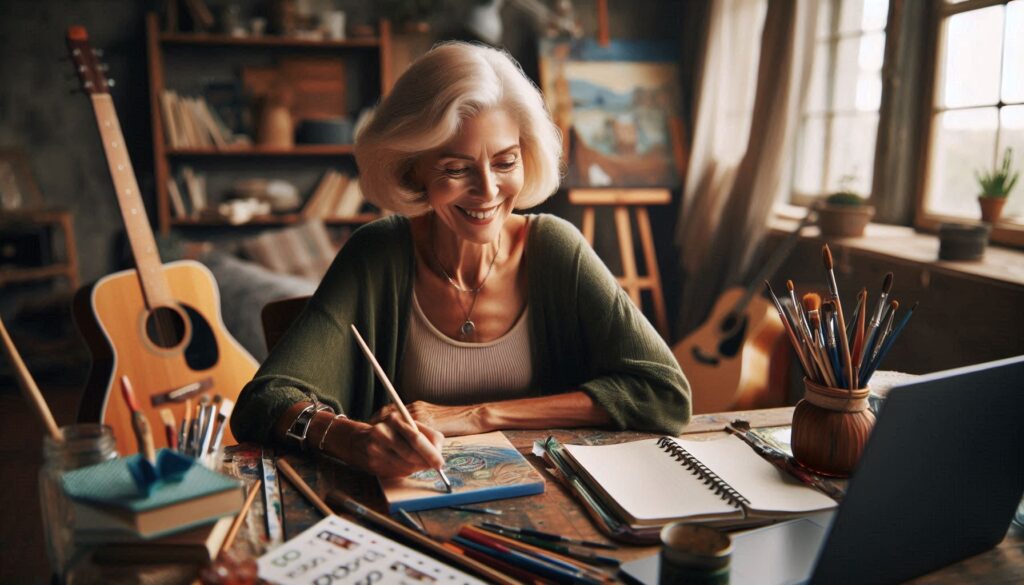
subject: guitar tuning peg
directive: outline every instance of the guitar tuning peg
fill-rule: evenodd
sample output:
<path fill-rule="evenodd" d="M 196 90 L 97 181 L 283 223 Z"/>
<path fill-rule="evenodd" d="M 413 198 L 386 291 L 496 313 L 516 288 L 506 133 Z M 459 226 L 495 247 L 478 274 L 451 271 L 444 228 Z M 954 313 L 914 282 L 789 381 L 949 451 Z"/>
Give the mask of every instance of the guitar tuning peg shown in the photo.
<path fill-rule="evenodd" d="M 113 87 L 117 84 L 116 83 L 115 79 L 111 78 L 109 79 L 107 79 L 107 86 L 109 87 Z"/>

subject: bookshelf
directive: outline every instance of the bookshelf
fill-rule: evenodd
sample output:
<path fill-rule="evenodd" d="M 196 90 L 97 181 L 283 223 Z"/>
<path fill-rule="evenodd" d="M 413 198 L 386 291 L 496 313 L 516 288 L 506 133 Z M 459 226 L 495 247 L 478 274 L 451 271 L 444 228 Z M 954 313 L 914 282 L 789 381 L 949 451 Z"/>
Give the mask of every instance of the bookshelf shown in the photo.
<path fill-rule="evenodd" d="M 304 180 L 295 181 L 304 199 L 316 188 L 315 179 L 330 169 L 341 167 L 352 175 L 356 172 L 352 144 L 297 144 L 293 147 L 268 147 L 259 145 L 171 146 L 162 101 L 165 90 L 174 90 L 196 79 L 240 80 L 245 65 L 274 63 L 281 58 L 306 57 L 341 59 L 345 65 L 345 109 L 353 120 L 360 110 L 373 105 L 389 90 L 392 79 L 390 22 L 380 20 L 377 36 L 338 40 L 317 40 L 279 36 L 239 37 L 217 34 L 162 31 L 159 14 L 149 13 L 146 20 L 150 103 L 153 146 L 157 220 L 159 232 L 166 234 L 173 228 L 201 227 L 230 229 L 236 227 L 215 218 L 174 216 L 168 180 L 175 177 L 182 167 L 194 165 L 213 175 L 246 177 L 265 170 L 268 175 L 291 173 L 304 176 Z M 256 216 L 244 226 L 284 226 L 301 222 L 301 212 Z M 327 225 L 355 225 L 372 221 L 378 215 L 363 213 L 352 216 L 323 218 Z M 352 90 L 350 77 L 362 84 Z"/>

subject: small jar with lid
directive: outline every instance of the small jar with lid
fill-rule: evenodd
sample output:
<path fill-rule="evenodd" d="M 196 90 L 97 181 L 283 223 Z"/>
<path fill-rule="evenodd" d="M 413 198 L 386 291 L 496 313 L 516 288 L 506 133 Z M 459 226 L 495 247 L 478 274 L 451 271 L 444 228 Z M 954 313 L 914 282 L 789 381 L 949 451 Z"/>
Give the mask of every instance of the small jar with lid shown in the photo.
<path fill-rule="evenodd" d="M 729 584 L 732 541 L 728 535 L 705 525 L 676 522 L 664 526 L 660 534 L 661 542 L 659 580 L 659 585 L 725 585 Z"/>
<path fill-rule="evenodd" d="M 111 428 L 105 425 L 85 423 L 65 426 L 60 429 L 62 441 L 46 435 L 43 441 L 43 462 L 39 474 L 40 504 L 47 552 L 53 572 L 62 580 L 68 571 L 78 560 L 73 538 L 74 520 L 73 508 L 62 487 L 61 477 L 64 472 L 117 458 L 116 443 Z"/>

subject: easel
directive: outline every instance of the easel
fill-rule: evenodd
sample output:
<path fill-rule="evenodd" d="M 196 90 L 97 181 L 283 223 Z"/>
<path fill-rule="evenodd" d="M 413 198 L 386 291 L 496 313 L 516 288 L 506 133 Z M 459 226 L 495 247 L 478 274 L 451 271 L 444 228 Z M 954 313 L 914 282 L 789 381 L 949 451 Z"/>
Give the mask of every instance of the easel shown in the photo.
<path fill-rule="evenodd" d="M 608 189 L 585 188 L 569 190 L 569 202 L 583 207 L 582 232 L 588 243 L 593 247 L 595 222 L 595 206 L 613 206 L 616 230 L 623 272 L 617 279 L 637 307 L 642 309 L 641 291 L 650 290 L 652 298 L 656 328 L 665 340 L 669 338 L 668 321 L 648 212 L 646 205 L 664 205 L 671 202 L 671 195 L 668 189 L 653 188 L 627 189 Z M 646 268 L 646 277 L 638 274 L 633 242 L 631 212 L 635 215 Z"/>

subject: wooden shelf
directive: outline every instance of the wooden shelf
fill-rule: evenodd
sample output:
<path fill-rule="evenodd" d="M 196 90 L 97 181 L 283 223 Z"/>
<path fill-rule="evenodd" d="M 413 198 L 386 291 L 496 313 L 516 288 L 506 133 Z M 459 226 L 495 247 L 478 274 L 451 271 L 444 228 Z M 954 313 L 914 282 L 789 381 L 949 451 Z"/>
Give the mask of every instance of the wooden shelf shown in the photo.
<path fill-rule="evenodd" d="M 258 226 L 281 226 L 297 224 L 308 219 L 318 219 L 316 218 L 306 218 L 297 213 L 277 215 L 257 216 L 242 224 L 232 224 L 217 218 L 177 218 L 172 220 L 172 225 L 176 227 L 235 227 Z M 345 217 L 319 218 L 329 225 L 361 225 L 378 219 L 381 215 L 374 213 L 366 213 L 353 216 Z"/>
<path fill-rule="evenodd" d="M 350 144 L 339 144 L 335 145 L 298 145 L 292 148 L 272 148 L 254 147 L 221 149 L 209 148 L 188 148 L 168 149 L 166 153 L 168 157 L 185 158 L 206 158 L 229 157 L 237 158 L 258 157 L 310 157 L 333 156 L 345 156 L 353 154 L 355 148 Z"/>
<path fill-rule="evenodd" d="M 56 277 L 65 277 L 72 279 L 71 272 L 71 268 L 66 262 L 39 267 L 0 268 L 0 285 L 15 283 L 44 280 Z"/>
<path fill-rule="evenodd" d="M 379 37 L 364 37 L 341 40 L 320 40 L 268 35 L 239 37 L 217 34 L 177 33 L 160 33 L 159 40 L 162 44 L 169 45 L 215 46 L 236 47 L 293 48 L 315 48 L 332 49 L 355 48 L 378 48 L 381 43 Z"/>

